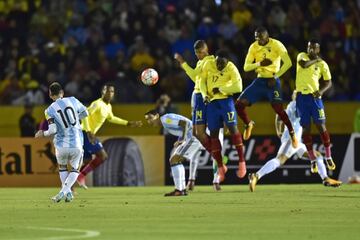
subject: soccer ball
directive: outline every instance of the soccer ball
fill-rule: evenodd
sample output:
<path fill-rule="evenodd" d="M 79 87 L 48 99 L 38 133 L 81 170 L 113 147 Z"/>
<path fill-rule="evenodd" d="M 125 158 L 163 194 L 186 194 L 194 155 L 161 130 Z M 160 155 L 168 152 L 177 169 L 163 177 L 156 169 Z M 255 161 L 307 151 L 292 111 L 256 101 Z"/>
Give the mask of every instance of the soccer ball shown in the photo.
<path fill-rule="evenodd" d="M 141 80 L 145 85 L 149 86 L 153 85 L 157 83 L 159 77 L 157 72 L 156 70 L 151 68 L 148 68 L 144 70 L 141 75 Z"/>

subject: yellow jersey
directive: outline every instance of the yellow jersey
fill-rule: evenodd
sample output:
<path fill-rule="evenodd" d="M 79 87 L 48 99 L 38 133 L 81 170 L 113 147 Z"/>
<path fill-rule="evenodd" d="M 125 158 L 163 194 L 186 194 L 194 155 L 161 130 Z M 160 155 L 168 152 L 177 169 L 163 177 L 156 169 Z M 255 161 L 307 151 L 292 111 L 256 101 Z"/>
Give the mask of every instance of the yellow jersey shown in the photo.
<path fill-rule="evenodd" d="M 256 41 L 250 45 L 245 61 L 244 68 L 245 72 L 255 70 L 257 73 L 257 77 L 267 78 L 271 78 L 275 75 L 279 77 L 288 70 L 292 66 L 291 61 L 287 51 L 284 45 L 279 41 L 275 39 L 269 38 L 269 42 L 263 46 L 259 45 L 257 41 Z M 273 62 L 268 66 L 260 66 L 260 62 L 266 58 L 269 59 Z M 283 65 L 281 67 L 281 60 L 283 61 Z"/>
<path fill-rule="evenodd" d="M 212 55 L 208 55 L 201 60 L 198 60 L 196 65 L 195 69 L 191 68 L 186 62 L 182 63 L 182 67 L 185 71 L 186 73 L 195 84 L 194 88 L 194 92 L 196 93 L 200 93 L 200 75 L 202 71 L 202 69 L 206 61 L 210 60 L 214 60 L 216 58 Z"/>
<path fill-rule="evenodd" d="M 223 99 L 227 98 L 233 94 L 241 92 L 243 87 L 242 84 L 242 79 L 238 70 L 236 66 L 230 61 L 227 64 L 225 68 L 221 71 L 218 70 L 216 66 L 216 59 L 211 59 L 204 64 L 203 69 L 201 75 L 200 89 L 203 97 L 208 97 L 210 101 L 218 99 Z M 214 95 L 212 90 L 218 87 L 220 92 Z"/>
<path fill-rule="evenodd" d="M 299 65 L 299 61 L 302 60 L 309 61 L 310 59 L 307 53 L 303 52 L 302 52 L 298 54 L 297 58 L 296 81 L 296 91 L 305 94 L 310 94 L 315 92 L 319 90 L 319 80 L 322 76 L 325 81 L 329 81 L 331 78 L 331 74 L 327 63 L 323 60 L 313 64 L 307 68 L 303 68 Z"/>
<path fill-rule="evenodd" d="M 94 134 L 98 131 L 105 121 L 106 120 L 107 120 L 112 123 L 123 125 L 127 125 L 128 121 L 117 117 L 113 115 L 111 103 L 106 103 L 101 99 L 103 98 L 99 98 L 91 103 L 91 104 L 88 108 L 88 123 L 86 124 L 83 123 L 82 126 L 83 130 L 92 132 Z"/>

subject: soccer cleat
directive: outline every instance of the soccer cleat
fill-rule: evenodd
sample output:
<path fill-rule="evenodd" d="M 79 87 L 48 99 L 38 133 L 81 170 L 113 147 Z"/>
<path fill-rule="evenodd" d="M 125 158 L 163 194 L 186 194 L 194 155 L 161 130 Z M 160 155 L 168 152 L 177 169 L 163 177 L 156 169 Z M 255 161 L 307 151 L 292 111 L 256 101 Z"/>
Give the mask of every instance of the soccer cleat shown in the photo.
<path fill-rule="evenodd" d="M 342 182 L 334 179 L 332 179 L 328 177 L 326 177 L 323 181 L 323 185 L 329 187 L 337 187 L 341 186 Z"/>
<path fill-rule="evenodd" d="M 318 173 L 318 168 L 316 160 L 312 160 L 314 161 L 311 161 L 311 173 Z"/>
<path fill-rule="evenodd" d="M 298 146 L 298 141 L 296 136 L 293 130 L 292 132 L 290 132 L 291 141 L 292 147 L 296 149 Z"/>
<path fill-rule="evenodd" d="M 250 138 L 252 131 L 252 130 L 254 127 L 255 123 L 254 121 L 250 121 L 249 124 L 245 125 L 245 130 L 243 134 L 243 138 L 244 140 L 248 140 Z"/>
<path fill-rule="evenodd" d="M 68 192 L 65 196 L 65 202 L 71 202 L 73 199 L 74 198 L 72 192 Z"/>
<path fill-rule="evenodd" d="M 222 182 L 224 181 L 225 177 L 225 175 L 228 169 L 227 169 L 226 165 L 222 165 L 224 166 L 218 167 L 218 169 L 219 181 Z"/>
<path fill-rule="evenodd" d="M 243 162 L 239 162 L 238 168 L 237 175 L 239 178 L 242 178 L 246 176 L 247 169 L 246 168 L 246 164 L 244 160 Z"/>
<path fill-rule="evenodd" d="M 88 188 L 85 183 L 85 174 L 84 176 L 81 172 L 78 176 L 77 181 L 78 185 L 86 190 L 87 188 L 88 190 Z"/>
<path fill-rule="evenodd" d="M 194 189 L 195 184 L 195 180 L 191 179 L 190 178 L 187 185 L 187 189 L 190 191 L 193 191 Z"/>
<path fill-rule="evenodd" d="M 64 197 L 64 193 L 63 192 L 59 192 L 59 193 L 50 199 L 53 200 L 53 202 L 57 203 L 61 201 Z"/>
<path fill-rule="evenodd" d="M 221 187 L 219 183 L 213 183 L 213 187 L 215 191 L 221 191 Z"/>
<path fill-rule="evenodd" d="M 186 190 L 182 190 L 182 191 L 175 189 L 174 191 L 167 193 L 164 195 L 165 197 L 174 196 L 186 196 L 188 195 Z"/>
<path fill-rule="evenodd" d="M 255 190 L 256 185 L 258 180 L 258 177 L 256 173 L 250 173 L 248 177 L 249 179 L 249 187 L 251 192 L 254 192 Z"/>
<path fill-rule="evenodd" d="M 325 161 L 326 165 L 329 170 L 335 170 L 336 166 L 332 158 L 326 158 Z"/>

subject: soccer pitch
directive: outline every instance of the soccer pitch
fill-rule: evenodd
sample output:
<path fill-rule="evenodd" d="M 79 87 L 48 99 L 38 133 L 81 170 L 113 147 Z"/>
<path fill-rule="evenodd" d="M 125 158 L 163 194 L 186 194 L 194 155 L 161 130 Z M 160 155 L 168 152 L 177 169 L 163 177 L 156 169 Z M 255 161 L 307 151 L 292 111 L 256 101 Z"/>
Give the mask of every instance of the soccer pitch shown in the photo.
<path fill-rule="evenodd" d="M 163 197 L 164 193 L 171 191 L 173 187 L 103 188 L 77 189 L 78 194 L 72 203 L 62 202 L 55 204 L 48 198 L 57 193 L 58 189 L 52 188 L 0 188 L 0 239 L 18 240 L 23 239 L 46 239 L 50 240 L 83 239 L 241 239 L 264 239 L 268 240 L 291 239 L 348 239 L 360 239 L 360 185 L 345 185 L 339 188 L 325 188 L 321 184 L 315 185 L 258 185 L 255 193 L 250 193 L 246 185 L 233 185 L 223 186 L 222 192 L 214 192 L 210 186 L 196 186 L 195 191 L 184 197 Z"/>

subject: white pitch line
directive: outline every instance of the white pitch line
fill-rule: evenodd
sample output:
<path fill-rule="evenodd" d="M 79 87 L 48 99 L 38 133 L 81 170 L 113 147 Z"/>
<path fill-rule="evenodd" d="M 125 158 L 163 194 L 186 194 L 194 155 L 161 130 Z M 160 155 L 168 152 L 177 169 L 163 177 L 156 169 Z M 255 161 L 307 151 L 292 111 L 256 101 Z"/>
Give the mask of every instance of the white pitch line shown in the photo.
<path fill-rule="evenodd" d="M 76 239 L 80 239 L 96 237 L 100 235 L 100 233 L 99 231 L 87 230 L 75 229 L 59 228 L 55 228 L 49 227 L 51 228 L 43 227 L 27 227 L 27 229 L 42 230 L 51 231 L 68 232 L 83 233 L 83 235 L 73 236 L 65 236 L 51 237 L 39 238 L 37 239 L 44 240 L 61 240 Z"/>

